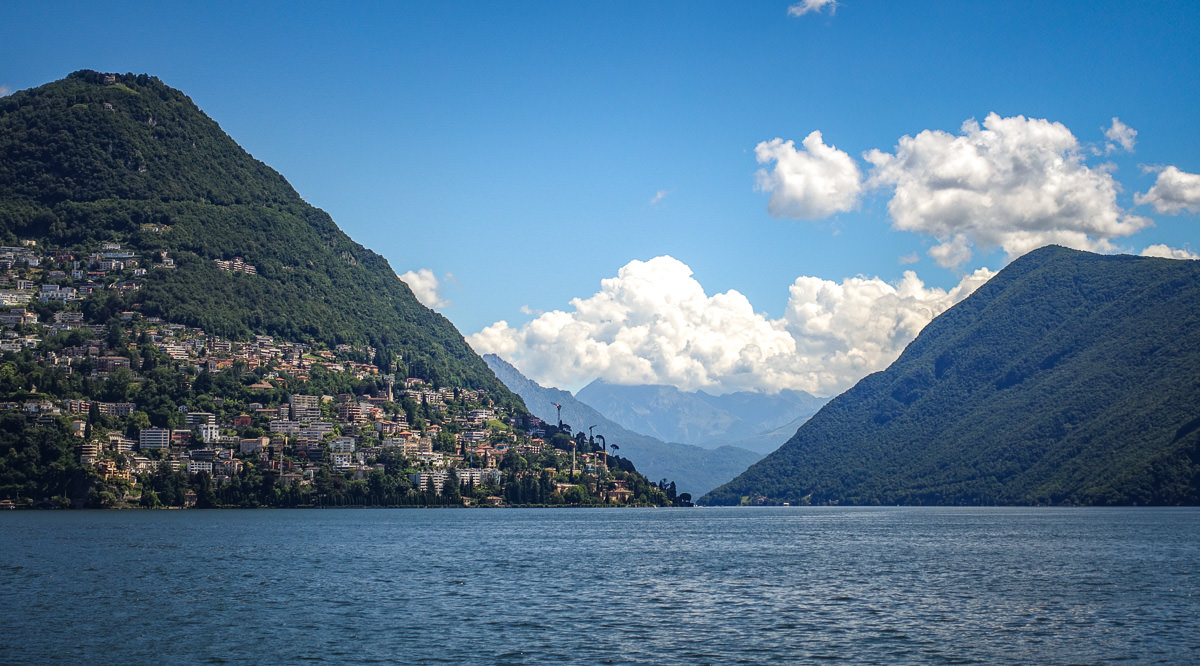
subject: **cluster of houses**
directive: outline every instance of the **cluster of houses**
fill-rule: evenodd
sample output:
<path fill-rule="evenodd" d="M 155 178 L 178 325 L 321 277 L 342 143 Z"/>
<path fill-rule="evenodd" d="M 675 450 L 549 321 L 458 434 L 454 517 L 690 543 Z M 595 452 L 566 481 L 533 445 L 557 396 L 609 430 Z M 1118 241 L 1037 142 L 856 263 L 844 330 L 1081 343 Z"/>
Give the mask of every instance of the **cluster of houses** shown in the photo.
<path fill-rule="evenodd" d="M 417 469 L 410 478 L 415 488 L 442 488 L 452 468 L 462 486 L 499 483 L 499 463 L 510 451 L 537 455 L 543 448 L 541 422 L 533 418 L 531 433 L 489 428 L 489 422 L 508 424 L 509 418 L 492 407 L 483 391 L 433 387 L 416 377 L 397 381 L 384 375 L 386 388 L 371 395 L 290 395 L 285 403 L 249 402 L 241 413 L 222 423 L 214 413 L 180 409 L 184 427 L 171 429 L 151 427 L 141 429 L 134 440 L 114 431 L 78 444 L 80 463 L 92 466 L 103 479 L 135 482 L 138 474 L 155 472 L 161 464 L 192 474 L 207 472 L 218 485 L 229 482 L 249 462 L 279 472 L 280 483 L 308 484 L 323 465 L 361 479 L 381 465 L 373 462 L 384 450 L 393 449 Z M 296 343 L 276 343 L 266 335 L 244 343 L 232 343 L 191 328 L 167 325 L 143 329 L 161 351 L 180 363 L 192 363 L 197 371 L 221 371 L 240 359 L 250 368 L 268 365 L 273 369 L 248 388 L 268 394 L 286 374 L 301 379 L 317 365 L 333 372 L 348 372 L 361 379 L 380 372 L 375 366 L 352 362 L 343 357 L 357 349 L 313 350 Z M 71 433 L 85 440 L 89 412 L 124 419 L 138 411 L 136 403 L 35 398 L 19 402 L 0 402 L 0 410 L 19 410 L 38 423 L 49 424 L 62 417 L 71 418 Z M 102 376 L 130 368 L 129 357 L 112 354 L 104 340 L 97 338 L 78 346 L 36 355 L 37 361 L 70 369 L 89 359 L 92 374 Z M 437 423 L 427 423 L 422 430 L 410 426 L 405 412 L 394 407 L 406 398 L 436 416 Z M 453 451 L 435 450 L 435 442 L 444 431 L 452 434 Z M 581 470 L 595 465 L 591 455 L 580 454 Z M 248 427 L 265 432 L 259 437 L 241 437 Z"/>
<path fill-rule="evenodd" d="M 224 416 L 179 406 L 183 428 L 142 427 L 134 439 L 115 431 L 91 438 L 87 415 L 93 412 L 126 420 L 139 410 L 135 403 L 33 398 L 18 402 L 0 402 L 0 410 L 19 410 L 36 423 L 47 424 L 70 418 L 71 432 L 82 440 L 77 447 L 80 462 L 105 479 L 135 483 L 138 474 L 154 473 L 162 465 L 191 474 L 206 473 L 218 484 L 229 483 L 248 463 L 276 471 L 281 484 L 308 484 L 322 467 L 360 479 L 383 466 L 375 460 L 391 448 L 409 462 L 413 487 L 442 489 L 452 473 L 463 486 L 497 484 L 501 478 L 499 463 L 511 452 L 538 455 L 544 447 L 542 423 L 534 418 L 525 430 L 514 429 L 507 414 L 496 410 L 484 392 L 458 388 L 434 388 L 418 378 L 397 378 L 351 358 L 374 358 L 374 348 L 340 345 L 332 350 L 260 336 L 245 342 L 230 341 L 198 329 L 122 312 L 127 339 L 147 340 L 181 368 L 190 363 L 195 373 L 219 373 L 240 363 L 258 380 L 247 388 L 262 395 L 262 401 L 227 407 L 219 397 L 212 400 Z M 82 256 L 63 251 L 40 252 L 34 244 L 0 248 L 0 352 L 32 349 L 37 362 L 102 378 L 116 372 L 138 373 L 127 350 L 109 348 L 107 327 L 87 325 L 81 312 L 69 308 L 56 311 L 48 322 L 29 309 L 30 300 L 76 302 L 96 288 L 133 288 L 144 271 L 135 255 L 115 243 L 104 243 L 95 251 Z M 317 366 L 334 373 L 347 373 L 360 380 L 369 378 L 386 387 L 370 395 L 292 395 L 276 405 L 279 386 L 303 382 Z M 50 351 L 37 351 L 44 336 L 82 330 L 84 342 Z M 579 454 L 580 471 L 604 466 L 603 454 Z M 406 400 L 426 414 L 418 428 L 409 423 L 402 405 Z M 255 269 L 240 259 L 219 263 L 221 269 L 253 273 Z M 171 259 L 159 255 L 151 267 L 173 269 Z"/>
<path fill-rule="evenodd" d="M 41 251 L 34 241 L 27 241 L 19 247 L 0 247 L 0 305 L 11 306 L 26 304 L 34 300 L 45 302 L 56 301 L 68 303 L 82 300 L 96 290 L 109 289 L 124 293 L 140 288 L 142 279 L 148 270 L 134 252 L 124 248 L 118 243 L 104 243 L 94 252 L 80 254 L 67 250 Z M 151 267 L 174 268 L 173 260 L 162 255 Z"/>
<path fill-rule="evenodd" d="M 494 408 L 477 407 L 446 416 L 444 424 L 428 425 L 423 431 L 410 427 L 405 414 L 382 410 L 382 403 L 393 401 L 388 395 L 328 396 L 292 394 L 285 404 L 249 403 L 245 412 L 221 423 L 215 413 L 181 410 L 184 428 L 142 428 L 134 440 L 114 431 L 80 443 L 77 448 L 81 464 L 93 466 L 104 479 L 133 480 L 137 474 L 155 472 L 161 463 L 190 474 L 208 473 L 218 485 L 232 480 L 248 462 L 279 472 L 282 483 L 307 483 L 323 465 L 360 479 L 381 466 L 373 461 L 390 448 L 419 470 L 412 478 L 414 486 L 424 488 L 431 478 L 439 491 L 452 467 L 463 485 L 499 483 L 498 464 L 508 452 L 540 453 L 543 441 L 485 427 L 485 423 L 498 417 Z M 0 409 L 17 409 L 43 419 L 61 415 L 72 417 L 71 432 L 85 439 L 88 415 L 94 406 L 99 414 L 128 417 L 138 409 L 136 404 L 80 400 L 36 401 L 0 403 Z M 445 392 L 431 390 L 416 378 L 405 381 L 407 395 L 421 395 L 433 410 L 446 412 Z M 435 450 L 435 440 L 443 430 L 454 430 L 452 451 Z M 265 425 L 261 436 L 243 437 L 245 430 Z"/>
<path fill-rule="evenodd" d="M 287 402 L 274 406 L 250 403 L 249 411 L 221 424 L 214 413 L 188 411 L 183 429 L 143 428 L 134 440 L 116 432 L 81 442 L 77 447 L 81 464 L 91 466 L 104 480 L 136 483 L 138 474 L 153 473 L 162 465 L 191 474 L 207 473 L 218 486 L 231 481 L 248 463 L 277 472 L 278 483 L 308 485 L 323 466 L 358 480 L 385 466 L 375 460 L 389 449 L 404 457 L 412 469 L 409 478 L 414 488 L 431 488 L 440 493 L 452 475 L 463 487 L 497 485 L 501 482 L 500 462 L 511 453 L 539 455 L 545 446 L 541 421 L 532 418 L 532 429 L 519 435 L 508 429 L 487 429 L 485 423 L 498 417 L 492 408 L 476 407 L 448 418 L 445 425 L 431 425 L 422 432 L 410 428 L 403 414 L 384 414 L 377 405 L 385 396 L 323 396 L 292 394 Z M 58 406 L 45 401 L 39 406 L 50 413 L 87 414 L 94 404 L 86 400 L 72 400 Z M 579 472 L 592 472 L 606 464 L 603 454 L 579 453 Z M 95 403 L 100 414 L 127 415 L 137 409 L 133 403 Z M 453 423 L 453 450 L 436 450 L 435 440 Z M 431 391 L 418 380 L 409 379 L 409 392 L 446 397 L 441 391 Z M 265 420 L 269 430 L 260 436 L 242 437 L 237 433 Z M 615 501 L 628 501 L 628 491 L 618 482 L 608 494 Z M 72 421 L 72 431 L 84 439 L 87 422 L 81 418 Z M 564 491 L 575 483 L 559 481 L 557 490 Z M 27 408 L 16 404 L 0 404 L 0 408 Z"/>
<path fill-rule="evenodd" d="M 230 260 L 215 260 L 217 265 L 221 270 L 229 272 L 240 272 L 253 275 L 258 273 L 255 266 L 248 264 L 240 257 L 235 257 Z"/>

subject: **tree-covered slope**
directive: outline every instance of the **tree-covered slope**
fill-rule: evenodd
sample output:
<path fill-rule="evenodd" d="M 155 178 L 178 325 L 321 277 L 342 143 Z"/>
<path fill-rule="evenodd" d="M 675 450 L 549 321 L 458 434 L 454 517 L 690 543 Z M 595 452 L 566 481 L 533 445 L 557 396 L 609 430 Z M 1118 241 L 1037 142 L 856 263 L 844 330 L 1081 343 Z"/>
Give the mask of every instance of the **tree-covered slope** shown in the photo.
<path fill-rule="evenodd" d="M 131 309 L 237 340 L 264 333 L 288 340 L 372 345 L 386 363 L 400 354 L 400 371 L 442 384 L 486 389 L 509 403 L 518 400 L 499 383 L 450 322 L 420 304 L 383 258 L 347 237 L 326 213 L 305 203 L 281 175 L 245 152 L 184 94 L 147 75 L 109 75 L 80 70 L 63 80 L 0 98 L 0 238 L 6 246 L 29 240 L 67 249 L 112 241 L 143 256 L 165 252 L 176 268 L 147 272 L 137 289 L 126 291 L 112 307 Z M 215 261 L 238 257 L 256 269 L 256 274 L 222 270 Z"/>
<path fill-rule="evenodd" d="M 523 399 L 531 413 L 550 423 L 554 423 L 559 415 L 554 403 L 562 405 L 561 415 L 564 422 L 576 430 L 587 430 L 588 426 L 596 425 L 595 433 L 604 435 L 608 443 L 618 445 L 620 454 L 634 462 L 639 470 L 652 480 L 665 478 L 675 482 L 680 491 L 696 495 L 706 492 L 739 474 L 760 457 L 754 452 L 730 446 L 708 449 L 686 444 L 666 442 L 631 431 L 610 420 L 590 406 L 576 399 L 567 391 L 543 387 L 522 375 L 516 368 L 494 355 L 488 354 L 483 358 L 502 381 Z"/>
<path fill-rule="evenodd" d="M 1048 246 L 1018 259 L 970 297 L 934 320 L 887 370 L 869 376 L 824 407 L 781 448 L 700 501 L 707 504 L 766 503 L 943 504 L 1200 504 L 1200 262 L 1092 254 Z"/>

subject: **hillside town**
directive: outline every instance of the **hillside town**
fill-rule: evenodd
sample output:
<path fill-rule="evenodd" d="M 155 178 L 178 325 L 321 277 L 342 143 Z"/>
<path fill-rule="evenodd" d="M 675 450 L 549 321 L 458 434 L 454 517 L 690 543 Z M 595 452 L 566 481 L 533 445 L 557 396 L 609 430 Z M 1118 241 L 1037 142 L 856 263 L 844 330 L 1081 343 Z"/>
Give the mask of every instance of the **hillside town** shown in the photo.
<path fill-rule="evenodd" d="M 106 322 L 89 321 L 84 304 L 139 288 L 148 271 L 174 269 L 169 256 L 145 258 L 110 241 L 86 253 L 40 248 L 33 244 L 0 248 L 0 294 L 6 309 L 0 316 L 0 414 L 19 415 L 32 427 L 64 428 L 75 441 L 76 464 L 92 481 L 88 505 L 157 507 L 234 506 L 604 504 L 661 504 L 675 501 L 673 485 L 647 483 L 626 460 L 611 455 L 605 440 L 499 406 L 482 391 L 431 384 L 424 379 L 398 375 L 403 358 L 383 358 L 373 347 L 290 342 L 263 335 L 239 342 L 131 310 L 110 313 Z M 240 259 L 217 261 L 219 269 L 254 275 L 254 268 Z M 52 500 L 26 495 L 2 500 L 8 507 Z"/>

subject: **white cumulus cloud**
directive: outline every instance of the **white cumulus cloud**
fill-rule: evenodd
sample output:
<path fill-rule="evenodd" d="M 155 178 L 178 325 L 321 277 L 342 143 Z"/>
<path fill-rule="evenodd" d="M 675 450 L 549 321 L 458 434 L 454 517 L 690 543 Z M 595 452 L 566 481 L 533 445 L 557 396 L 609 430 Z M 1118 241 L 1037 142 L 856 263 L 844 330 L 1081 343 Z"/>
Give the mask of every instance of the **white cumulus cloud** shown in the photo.
<path fill-rule="evenodd" d="M 1183 249 L 1172 248 L 1164 244 L 1157 244 L 1146 247 L 1141 253 L 1141 256 L 1173 259 L 1190 260 L 1195 260 L 1200 259 L 1200 256 L 1190 251 Z"/>
<path fill-rule="evenodd" d="M 824 217 L 853 209 L 857 204 L 862 188 L 862 175 L 855 161 L 846 153 L 824 143 L 821 132 L 813 131 L 802 142 L 803 149 L 796 149 L 794 142 L 777 138 L 759 143 L 754 150 L 758 164 L 774 164 L 773 170 L 761 169 L 756 173 L 758 190 L 770 193 L 768 210 L 772 216 L 811 219 Z"/>
<path fill-rule="evenodd" d="M 1118 117 L 1113 117 L 1111 126 L 1105 130 L 1105 136 L 1109 141 L 1106 145 L 1106 151 L 1110 153 L 1120 148 L 1126 151 L 1133 151 L 1136 141 L 1137 131 L 1121 122 Z"/>
<path fill-rule="evenodd" d="M 1173 165 L 1160 169 L 1155 184 L 1144 194 L 1135 194 L 1135 203 L 1139 205 L 1151 204 L 1157 212 L 1167 214 L 1178 214 L 1186 211 L 1195 213 L 1200 211 L 1200 174 L 1186 173 Z"/>
<path fill-rule="evenodd" d="M 403 281 L 410 287 L 416 297 L 422 304 L 431 309 L 441 309 L 451 304 L 441 296 L 441 282 L 431 269 L 423 268 L 414 271 L 410 270 L 398 276 Z"/>
<path fill-rule="evenodd" d="M 788 16 L 798 17 L 810 13 L 820 13 L 823 9 L 828 8 L 831 15 L 835 13 L 839 3 L 837 0 L 803 0 L 788 7 Z"/>
<path fill-rule="evenodd" d="M 959 135 L 932 129 L 901 138 L 891 154 L 873 149 L 864 156 L 873 166 L 867 186 L 894 189 L 887 208 L 896 228 L 929 235 L 940 241 L 929 253 L 944 267 L 960 266 L 972 256 L 974 248 L 1000 247 L 1012 258 L 1051 243 L 1090 251 L 1109 252 L 1117 249 L 1110 239 L 1131 235 L 1150 224 L 1148 219 L 1127 214 L 1116 203 L 1119 186 L 1107 167 L 1091 168 L 1084 163 L 1083 151 L 1075 136 L 1063 124 L 1020 116 L 1004 118 L 991 112 L 981 126 L 971 119 L 963 124 Z"/>
<path fill-rule="evenodd" d="M 597 377 L 616 383 L 673 385 L 683 389 L 715 391 L 802 389 L 820 395 L 832 395 L 847 388 L 867 374 L 886 367 L 933 317 L 950 307 L 991 277 L 991 271 L 980 269 L 949 291 L 926 287 L 911 270 L 895 286 L 877 278 L 856 277 L 838 282 L 802 276 L 793 283 L 785 316 L 775 320 L 755 311 L 746 297 L 734 290 L 709 296 L 687 265 L 667 255 L 644 261 L 632 261 L 620 269 L 616 277 L 603 280 L 599 291 L 590 297 L 571 300 L 571 310 L 546 312 L 517 329 L 502 320 L 467 338 L 477 353 L 498 353 L 540 384 L 564 387 L 579 386 Z"/>
<path fill-rule="evenodd" d="M 10 87 L 6 85 L 0 85 L 0 97 L 4 97 L 12 93 L 12 91 Z"/>

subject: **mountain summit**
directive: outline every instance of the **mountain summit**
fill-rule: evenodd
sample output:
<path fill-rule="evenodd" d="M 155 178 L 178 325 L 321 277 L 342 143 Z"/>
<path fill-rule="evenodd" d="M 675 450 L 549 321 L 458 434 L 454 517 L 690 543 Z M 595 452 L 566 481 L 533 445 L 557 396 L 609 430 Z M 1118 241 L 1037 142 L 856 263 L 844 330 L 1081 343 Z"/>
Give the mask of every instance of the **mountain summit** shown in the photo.
<path fill-rule="evenodd" d="M 1200 503 L 1200 274 L 1200 262 L 1126 256 L 1105 256 L 1050 246 L 1016 260 L 968 298 L 932 321 L 887 370 L 870 375 L 828 404 L 779 449 L 699 501 L 708 504 L 766 503 L 863 504 L 1010 504 L 1167 505 Z"/>
<path fill-rule="evenodd" d="M 133 310 L 237 340 L 261 333 L 287 340 L 371 346 L 377 352 L 370 362 L 439 384 L 484 389 L 507 404 L 520 403 L 496 378 L 449 321 L 420 304 L 384 258 L 348 238 L 326 213 L 305 203 L 281 175 L 245 152 L 185 95 L 149 75 L 115 75 L 82 70 L 56 82 L 0 98 L 0 240 L 8 246 L 33 241 L 64 248 L 110 243 L 143 256 L 155 256 L 171 270 L 147 270 L 134 289 L 113 291 L 92 309 Z"/>

